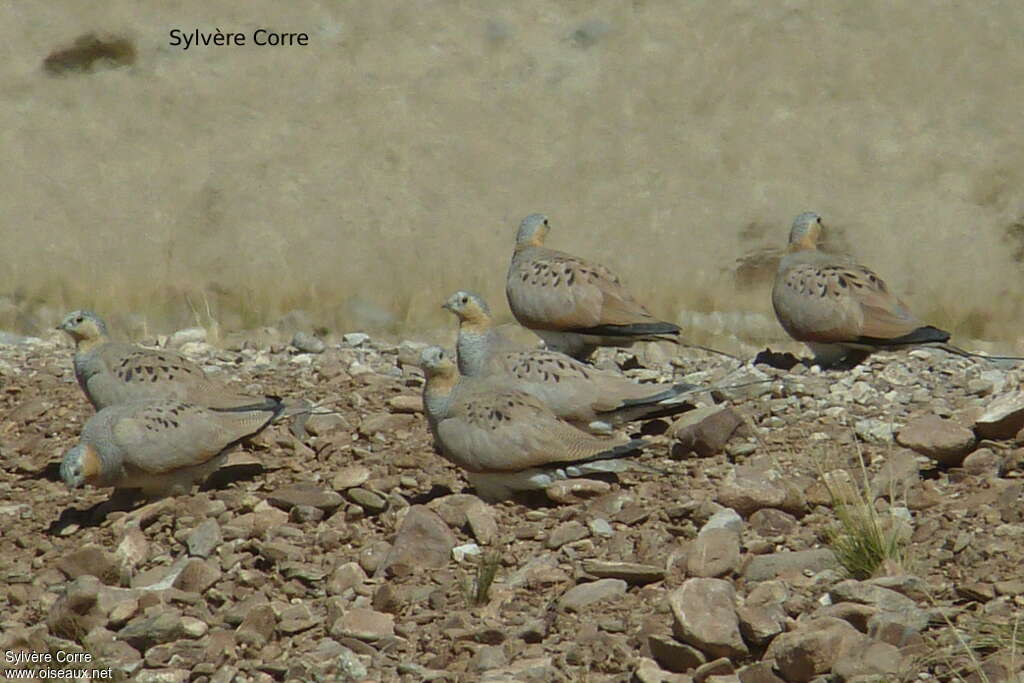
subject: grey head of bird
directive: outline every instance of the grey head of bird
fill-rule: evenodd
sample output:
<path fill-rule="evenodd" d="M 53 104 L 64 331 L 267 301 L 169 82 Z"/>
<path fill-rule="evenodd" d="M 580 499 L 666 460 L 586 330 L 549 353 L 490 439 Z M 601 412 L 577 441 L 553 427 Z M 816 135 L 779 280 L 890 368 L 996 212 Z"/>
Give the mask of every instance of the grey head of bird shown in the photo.
<path fill-rule="evenodd" d="M 542 246 L 550 229 L 549 221 L 547 215 L 536 213 L 528 216 L 522 220 L 518 229 L 516 240 L 517 246 Z"/>
<path fill-rule="evenodd" d="M 60 468 L 61 478 L 70 489 L 78 488 L 101 473 L 101 463 L 95 450 L 88 445 L 80 443 L 68 450 L 62 460 Z"/>
<path fill-rule="evenodd" d="M 823 230 L 823 222 L 821 216 L 814 212 L 805 212 L 798 215 L 794 220 L 790 231 L 788 244 L 791 251 L 796 251 L 808 249 L 816 249 Z"/>
<path fill-rule="evenodd" d="M 105 322 L 95 313 L 87 310 L 76 310 L 66 315 L 56 329 L 66 332 L 76 343 L 104 338 L 108 335 Z"/>
<path fill-rule="evenodd" d="M 419 366 L 424 372 L 428 379 L 434 377 L 444 377 L 457 374 L 457 368 L 452 358 L 444 349 L 439 346 L 429 346 L 421 351 Z"/>
<path fill-rule="evenodd" d="M 474 323 L 488 323 L 491 319 L 491 312 L 488 305 L 481 296 L 469 291 L 461 290 L 452 294 L 441 307 L 457 316 L 460 321 Z"/>

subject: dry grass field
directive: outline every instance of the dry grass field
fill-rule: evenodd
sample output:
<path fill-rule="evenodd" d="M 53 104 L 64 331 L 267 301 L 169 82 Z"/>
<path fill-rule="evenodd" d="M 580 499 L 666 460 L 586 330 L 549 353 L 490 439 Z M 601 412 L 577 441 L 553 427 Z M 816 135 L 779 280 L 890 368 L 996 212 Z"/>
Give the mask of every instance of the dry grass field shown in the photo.
<path fill-rule="evenodd" d="M 0 5 L 4 35 L 0 81 L 1 174 L 0 328 L 29 330 L 53 323 L 64 310 L 85 307 L 161 330 L 212 317 L 224 328 L 255 327 L 299 307 L 332 331 L 364 330 L 409 334 L 447 326 L 438 305 L 455 288 L 473 288 L 487 295 L 504 319 L 503 280 L 517 222 L 525 214 L 541 210 L 553 219 L 552 245 L 608 263 L 664 318 L 686 322 L 686 311 L 748 311 L 771 315 L 766 283 L 738 290 L 731 274 L 738 256 L 783 244 L 793 215 L 813 208 L 840 232 L 843 244 L 888 279 L 923 317 L 964 336 L 996 339 L 1004 350 L 1019 350 L 1024 202 L 1024 42 L 1024 4 L 1009 1 L 984 3 L 798 2 L 619 0 L 514 3 L 275 1 L 142 3 L 126 0 L 61 0 Z M 88 33 L 122 50 L 83 69 L 65 69 L 60 53 Z M 169 31 L 246 31 L 246 47 L 172 47 Z M 259 27 L 310 34 L 307 47 L 256 47 L 250 40 Z M 767 325 L 765 340 L 782 331 Z"/>

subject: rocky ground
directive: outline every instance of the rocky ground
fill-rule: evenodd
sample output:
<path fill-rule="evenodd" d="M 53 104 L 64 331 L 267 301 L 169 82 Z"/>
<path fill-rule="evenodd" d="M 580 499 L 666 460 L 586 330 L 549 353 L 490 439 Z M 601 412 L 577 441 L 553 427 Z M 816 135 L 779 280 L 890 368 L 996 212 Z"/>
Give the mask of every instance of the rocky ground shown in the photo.
<path fill-rule="evenodd" d="M 674 422 L 653 422 L 642 428 L 651 441 L 637 471 L 596 483 L 567 485 L 529 499 L 489 504 L 473 495 L 456 469 L 434 454 L 419 400 L 422 382 L 416 343 L 386 344 L 355 334 L 324 347 L 313 338 L 296 339 L 303 353 L 271 331 L 214 347 L 186 333 L 170 341 L 219 375 L 250 390 L 318 401 L 324 414 L 267 430 L 195 495 L 168 500 L 132 518 L 107 502 L 109 490 L 68 491 L 58 479 L 58 462 L 92 412 L 71 375 L 71 345 L 58 337 L 0 345 L 0 645 L 8 671 L 16 651 L 91 656 L 90 667 L 113 670 L 114 679 L 144 681 L 470 680 L 687 682 L 1021 680 L 1023 637 L 1014 630 L 1024 602 L 1023 400 L 1017 389 L 1022 371 L 927 350 L 879 355 L 852 371 L 780 370 L 687 350 L 670 361 L 659 347 L 599 356 L 642 381 L 683 379 L 730 387 L 696 396 L 700 408 Z M 828 546 L 838 518 L 871 509 L 886 538 L 897 538 L 904 550 L 868 577 L 850 578 Z M 488 590 L 476 588 L 491 569 L 496 577 Z"/>

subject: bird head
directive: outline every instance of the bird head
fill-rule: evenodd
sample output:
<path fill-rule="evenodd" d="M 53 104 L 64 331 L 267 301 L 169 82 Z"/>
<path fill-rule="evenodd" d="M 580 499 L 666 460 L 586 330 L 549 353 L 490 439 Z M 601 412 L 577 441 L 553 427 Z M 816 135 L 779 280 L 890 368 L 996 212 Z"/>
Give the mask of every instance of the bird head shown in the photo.
<path fill-rule="evenodd" d="M 96 450 L 87 444 L 80 443 L 68 450 L 63 459 L 60 468 L 60 473 L 63 480 L 68 487 L 74 489 L 95 479 L 101 472 L 101 463 Z"/>
<path fill-rule="evenodd" d="M 440 346 L 431 346 L 426 348 L 421 352 L 419 365 L 429 380 L 433 378 L 451 378 L 457 376 L 457 368 L 450 355 L 445 352 Z"/>
<path fill-rule="evenodd" d="M 517 246 L 539 246 L 543 245 L 547 234 L 550 229 L 549 220 L 544 214 L 536 213 L 524 218 L 520 224 L 517 234 L 516 241 Z"/>
<path fill-rule="evenodd" d="M 808 250 L 816 250 L 823 228 L 822 218 L 816 212 L 804 212 L 797 216 L 792 224 L 789 239 L 789 249 L 793 251 Z"/>
<path fill-rule="evenodd" d="M 459 290 L 447 298 L 442 307 L 457 316 L 461 323 L 469 323 L 479 327 L 489 327 L 492 319 L 489 307 L 482 297 L 471 292 Z"/>
<path fill-rule="evenodd" d="M 87 310 L 76 310 L 66 315 L 56 329 L 66 332 L 77 344 L 99 340 L 107 337 L 107 329 L 103 320 L 96 314 Z"/>

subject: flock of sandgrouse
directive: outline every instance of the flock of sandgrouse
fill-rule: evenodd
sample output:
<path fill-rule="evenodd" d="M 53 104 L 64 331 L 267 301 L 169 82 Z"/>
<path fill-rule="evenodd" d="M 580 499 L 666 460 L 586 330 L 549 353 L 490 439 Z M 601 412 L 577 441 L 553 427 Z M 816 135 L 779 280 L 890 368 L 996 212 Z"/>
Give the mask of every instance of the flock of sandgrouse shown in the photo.
<path fill-rule="evenodd" d="M 671 415 L 692 408 L 686 396 L 699 388 L 685 384 L 638 384 L 617 373 L 595 368 L 585 362 L 599 346 L 627 347 L 638 341 L 679 341 L 680 327 L 653 317 L 608 268 L 543 246 L 550 227 L 547 217 L 534 213 L 520 223 L 506 285 L 507 300 L 516 319 L 543 339 L 546 348 L 526 348 L 512 343 L 495 327 L 486 301 L 471 292 L 457 291 L 442 305 L 459 319 L 456 361 L 437 345 L 424 350 L 419 361 L 426 377 L 423 393 L 425 413 L 439 453 L 464 471 L 479 495 L 494 501 L 521 490 L 544 488 L 557 479 L 625 469 L 627 455 L 636 453 L 646 442 L 615 435 L 615 428 L 627 422 Z M 75 341 L 74 371 L 79 384 L 98 412 L 84 424 L 79 443 L 65 454 L 59 471 L 66 484 L 141 490 L 148 498 L 185 493 L 224 463 L 228 450 L 294 410 L 277 397 L 242 395 L 208 378 L 200 367 L 178 353 L 111 341 L 102 318 L 86 310 L 68 314 L 59 327 Z M 947 342 L 949 333 L 922 324 L 870 269 L 817 249 L 823 221 L 816 213 L 798 215 L 790 231 L 788 253 L 781 260 L 772 290 L 772 302 L 780 324 L 793 339 L 807 343 L 822 367 L 859 361 L 874 350 Z"/>

